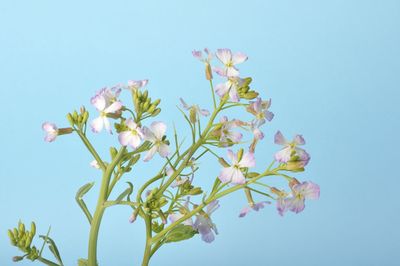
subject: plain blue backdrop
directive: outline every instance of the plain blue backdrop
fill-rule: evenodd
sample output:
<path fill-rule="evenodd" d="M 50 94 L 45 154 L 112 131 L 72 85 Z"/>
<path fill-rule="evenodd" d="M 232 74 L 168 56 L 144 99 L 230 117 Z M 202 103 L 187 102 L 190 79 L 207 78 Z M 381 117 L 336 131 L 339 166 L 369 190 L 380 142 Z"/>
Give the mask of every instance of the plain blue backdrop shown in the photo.
<path fill-rule="evenodd" d="M 149 78 L 151 95 L 162 98 L 163 113 L 159 116 L 172 128 L 173 122 L 186 134 L 183 120 L 175 107 L 180 96 L 206 107 L 211 107 L 209 88 L 204 78 L 202 65 L 191 56 L 191 50 L 206 47 L 213 49 L 226 47 L 247 53 L 250 59 L 240 67 L 244 75 L 253 76 L 255 86 L 265 98 L 272 97 L 275 118 L 265 129 L 266 137 L 258 153 L 258 165 L 268 164 L 277 147 L 273 145 L 273 135 L 278 128 L 288 136 L 298 133 L 304 134 L 312 159 L 306 172 L 298 176 L 302 180 L 312 180 L 321 186 L 321 199 L 308 203 L 304 213 L 280 217 L 272 205 L 241 220 L 236 215 L 245 203 L 242 193 L 226 197 L 214 217 L 220 232 L 213 244 L 206 244 L 197 237 L 187 242 L 167 245 L 158 252 L 152 261 L 152 265 L 278 265 L 318 266 L 323 265 L 399 265 L 400 213 L 398 161 L 400 122 L 399 100 L 400 62 L 400 2 L 396 0 L 368 1 L 344 0 L 214 1 L 12 1 L 0 0 L 0 51 L 1 129 L 0 148 L 0 266 L 12 265 L 11 257 L 20 253 L 8 242 L 6 231 L 21 219 L 26 222 L 36 220 L 40 233 L 45 233 L 48 226 L 52 226 L 52 236 L 58 243 L 66 265 L 76 265 L 77 258 L 86 256 L 88 224 L 74 200 L 75 191 L 84 183 L 99 180 L 99 173 L 87 165 L 92 159 L 75 136 L 62 138 L 51 144 L 43 143 L 42 121 L 48 120 L 66 126 L 65 114 L 82 105 L 90 106 L 89 99 L 98 88 L 133 79 Z M 127 221 L 131 211 L 125 207 L 117 207 L 106 212 L 99 240 L 100 265 L 138 265 L 142 254 L 144 235 L 142 221 L 131 225 Z M 93 140 L 105 155 L 108 145 L 116 143 L 115 137 L 102 133 Z M 155 163 L 144 166 L 136 178 L 142 180 L 154 171 Z M 204 173 L 216 176 L 219 166 L 212 163 Z M 93 205 L 98 186 L 87 195 L 89 207 Z M 123 180 L 133 180 L 134 173 Z M 26 261 L 19 265 L 32 265 Z"/>

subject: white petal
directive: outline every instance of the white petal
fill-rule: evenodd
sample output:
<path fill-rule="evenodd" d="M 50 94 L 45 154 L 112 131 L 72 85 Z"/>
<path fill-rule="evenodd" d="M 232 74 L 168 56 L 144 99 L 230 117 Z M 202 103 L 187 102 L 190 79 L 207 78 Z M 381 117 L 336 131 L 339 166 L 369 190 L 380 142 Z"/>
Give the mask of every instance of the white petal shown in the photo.
<path fill-rule="evenodd" d="M 244 62 L 248 59 L 247 55 L 243 54 L 245 53 L 238 52 L 232 55 L 232 61 L 234 65 L 239 64 Z"/>
<path fill-rule="evenodd" d="M 147 153 L 144 159 L 145 163 L 146 162 L 152 159 L 154 155 L 157 151 L 157 146 L 153 146 Z"/>
<path fill-rule="evenodd" d="M 240 73 L 239 72 L 235 67 L 227 67 L 226 70 L 226 76 L 229 77 L 238 77 Z"/>
<path fill-rule="evenodd" d="M 91 127 L 93 132 L 98 133 L 102 130 L 104 125 L 103 121 L 103 117 L 100 116 L 96 118 L 91 122 Z"/>
<path fill-rule="evenodd" d="M 105 113 L 113 113 L 120 110 L 122 107 L 122 103 L 118 101 L 113 103 L 104 110 Z"/>
<path fill-rule="evenodd" d="M 229 88 L 227 85 L 227 83 L 223 83 L 216 85 L 215 90 L 215 91 L 219 97 L 223 97 L 228 92 Z"/>
<path fill-rule="evenodd" d="M 235 169 L 232 167 L 227 167 L 222 169 L 218 177 L 222 183 L 226 183 L 231 182 L 232 178 L 232 177 L 234 174 Z"/>
<path fill-rule="evenodd" d="M 216 55 L 217 57 L 222 63 L 227 64 L 232 60 L 232 54 L 230 49 L 217 49 Z"/>
<path fill-rule="evenodd" d="M 130 141 L 130 140 L 132 136 L 131 132 L 129 131 L 124 131 L 120 133 L 118 138 L 121 145 L 126 146 L 127 146 Z"/>
<path fill-rule="evenodd" d="M 162 138 L 165 134 L 167 127 L 165 123 L 161 122 L 153 122 L 150 127 L 153 133 L 158 140 L 161 140 Z"/>
<path fill-rule="evenodd" d="M 233 184 L 244 184 L 246 182 L 245 179 L 245 178 L 242 172 L 238 169 L 234 169 L 231 182 Z"/>
<path fill-rule="evenodd" d="M 98 111 L 103 111 L 106 106 L 106 100 L 102 95 L 98 95 L 93 98 L 92 98 L 91 102 L 95 107 Z"/>
<path fill-rule="evenodd" d="M 283 135 L 280 131 L 277 131 L 277 132 L 274 137 L 274 143 L 280 145 L 286 145 L 287 143 L 287 142 Z"/>
<path fill-rule="evenodd" d="M 241 161 L 240 162 L 240 166 L 243 167 L 254 167 L 256 163 L 254 153 L 250 152 L 245 152 L 243 156 Z"/>
<path fill-rule="evenodd" d="M 169 155 L 169 146 L 167 144 L 163 143 L 159 145 L 158 150 L 159 153 L 161 157 L 165 158 L 166 157 Z"/>
<path fill-rule="evenodd" d="M 111 134 L 112 134 L 110 123 L 107 117 L 104 116 L 103 119 L 104 126 L 107 131 Z"/>

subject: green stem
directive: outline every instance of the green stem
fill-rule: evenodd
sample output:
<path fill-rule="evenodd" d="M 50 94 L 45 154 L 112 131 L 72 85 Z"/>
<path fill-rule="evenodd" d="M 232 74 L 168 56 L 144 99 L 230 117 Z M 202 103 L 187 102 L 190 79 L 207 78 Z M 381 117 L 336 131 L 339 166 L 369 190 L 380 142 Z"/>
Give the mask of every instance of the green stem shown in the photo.
<path fill-rule="evenodd" d="M 97 247 L 98 235 L 101 222 L 105 209 L 104 203 L 107 202 L 109 185 L 112 173 L 116 165 L 122 157 L 127 147 L 122 147 L 111 163 L 106 168 L 102 178 L 102 181 L 99 195 L 95 212 L 92 220 L 89 237 L 88 256 L 88 266 L 97 266 Z"/>
<path fill-rule="evenodd" d="M 210 78 L 210 85 L 212 97 L 213 99 L 214 109 L 218 108 L 217 107 L 215 96 L 215 93 L 212 80 Z"/>
<path fill-rule="evenodd" d="M 106 167 L 103 161 L 98 154 L 87 138 L 81 131 L 77 130 L 77 134 L 78 134 L 82 141 L 93 156 L 96 160 L 102 170 L 105 171 L 106 169 Z"/>
<path fill-rule="evenodd" d="M 151 218 L 149 214 L 145 216 L 146 234 L 146 240 L 145 249 L 143 257 L 142 266 L 148 266 L 151 256 L 151 247 L 152 243 L 151 242 L 152 234 L 152 230 L 151 226 L 152 226 L 151 222 Z"/>

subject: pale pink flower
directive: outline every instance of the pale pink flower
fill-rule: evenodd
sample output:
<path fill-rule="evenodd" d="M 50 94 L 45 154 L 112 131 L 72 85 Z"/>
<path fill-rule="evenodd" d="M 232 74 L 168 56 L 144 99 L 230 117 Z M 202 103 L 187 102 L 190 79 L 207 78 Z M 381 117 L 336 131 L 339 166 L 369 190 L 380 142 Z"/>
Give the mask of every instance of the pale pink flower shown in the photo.
<path fill-rule="evenodd" d="M 46 122 L 42 124 L 42 129 L 45 131 L 46 135 L 44 139 L 47 142 L 52 142 L 57 138 L 58 134 L 58 130 L 57 126 L 54 123 Z"/>
<path fill-rule="evenodd" d="M 216 53 L 216 57 L 222 62 L 224 66 L 221 68 L 215 68 L 216 73 L 225 77 L 235 77 L 239 76 L 239 72 L 235 65 L 245 62 L 248 58 L 247 55 L 244 54 L 240 52 L 234 53 L 232 53 L 230 49 L 218 49 Z"/>
<path fill-rule="evenodd" d="M 164 158 L 168 156 L 169 152 L 169 147 L 164 138 L 166 130 L 167 127 L 165 123 L 161 122 L 154 122 L 150 125 L 150 129 L 146 127 L 144 129 L 144 139 L 151 142 L 153 146 L 152 147 L 145 156 L 144 161 L 148 161 L 153 158 L 154 155 L 157 151 L 160 155 L 160 156 Z"/>
<path fill-rule="evenodd" d="M 227 94 L 229 94 L 229 99 L 233 102 L 239 102 L 240 100 L 239 93 L 238 95 L 238 90 L 241 85 L 244 81 L 244 80 L 237 77 L 229 77 L 227 81 L 223 83 L 216 85 L 215 90 L 218 96 L 222 98 L 223 97 Z"/>
<path fill-rule="evenodd" d="M 255 121 L 254 121 L 258 126 L 259 127 L 264 124 L 266 120 L 270 121 L 274 118 L 274 114 L 268 110 L 271 105 L 271 100 L 265 101 L 263 101 L 259 96 L 256 101 L 251 101 L 246 109 L 249 112 L 255 116 Z"/>
<path fill-rule="evenodd" d="M 293 140 L 292 142 L 288 142 L 284 137 L 280 131 L 278 131 L 275 135 L 275 136 L 274 140 L 275 144 L 283 145 L 285 147 L 284 148 L 275 154 L 275 160 L 282 163 L 286 163 L 291 160 L 292 156 L 298 156 L 300 161 L 302 162 L 302 166 L 306 166 L 310 159 L 310 158 L 309 154 L 303 149 L 297 146 L 302 145 L 306 144 L 304 138 L 300 135 L 296 135 Z"/>
<path fill-rule="evenodd" d="M 168 218 L 172 224 L 178 220 L 184 216 L 185 215 L 179 212 L 177 213 L 173 213 L 168 216 Z M 188 218 L 188 219 L 183 221 L 182 224 L 185 225 L 192 226 L 192 228 L 194 224 L 192 218 Z M 184 208 L 188 210 L 189 206 L 188 208 L 190 198 L 188 197 L 184 205 Z"/>
<path fill-rule="evenodd" d="M 291 211 L 297 213 L 298 213 L 304 210 L 305 206 L 305 200 L 310 200 L 308 199 L 314 200 L 319 199 L 320 195 L 320 189 L 318 185 L 314 183 L 310 182 L 305 182 L 301 183 L 298 183 L 292 186 L 292 189 L 293 197 L 287 199 L 287 208 Z"/>
<path fill-rule="evenodd" d="M 202 62 L 206 64 L 210 64 L 211 59 L 212 61 L 213 55 L 209 50 L 208 48 L 205 48 L 204 51 L 206 55 L 204 58 L 203 55 L 202 51 L 198 50 L 196 50 L 192 51 L 192 55 L 196 58 Z"/>
<path fill-rule="evenodd" d="M 219 175 L 219 178 L 222 183 L 243 184 L 246 182 L 245 177 L 242 172 L 241 168 L 245 168 L 254 167 L 255 165 L 255 160 L 254 153 L 250 152 L 247 152 L 242 155 L 242 158 L 238 158 L 239 154 L 235 154 L 232 150 L 228 150 L 228 158 L 232 161 L 231 166 L 223 168 Z"/>
<path fill-rule="evenodd" d="M 271 203 L 267 201 L 263 201 L 261 202 L 255 203 L 244 207 L 241 211 L 239 215 L 241 218 L 247 215 L 251 210 L 258 211 L 261 209 L 263 209 L 266 204 L 270 204 Z"/>
<path fill-rule="evenodd" d="M 210 114 L 210 112 L 209 111 L 205 109 L 201 109 L 198 105 L 193 105 L 189 106 L 181 97 L 180 99 L 182 106 L 185 110 L 189 111 L 190 120 L 192 123 L 196 123 L 199 120 L 200 116 L 209 116 Z"/>
<path fill-rule="evenodd" d="M 219 130 L 220 138 L 219 140 L 222 145 L 226 146 L 229 142 L 230 141 L 234 143 L 239 143 L 241 140 L 243 135 L 242 134 L 238 132 L 232 131 L 232 129 L 238 127 L 238 123 L 236 119 L 229 121 L 228 118 L 224 115 L 220 120 L 221 125 L 221 129 Z"/>
<path fill-rule="evenodd" d="M 131 119 L 129 119 L 125 121 L 125 125 L 127 126 L 128 130 L 120 132 L 119 135 L 119 141 L 121 145 L 126 146 L 130 146 L 135 149 L 140 145 L 142 140 L 144 136 L 142 129 Z"/>
<path fill-rule="evenodd" d="M 207 205 L 206 210 L 205 212 L 199 212 L 201 213 L 196 216 L 195 224 L 194 222 L 193 228 L 197 230 L 201 236 L 202 240 L 206 242 L 207 243 L 211 243 L 215 238 L 214 233 L 218 235 L 218 231 L 215 224 L 212 221 L 210 216 L 220 206 L 217 200 L 215 200 L 213 201 Z"/>
<path fill-rule="evenodd" d="M 105 88 L 97 93 L 91 100 L 91 102 L 100 113 L 99 117 L 95 118 L 91 123 L 91 127 L 93 132 L 98 133 L 104 128 L 110 133 L 112 133 L 111 128 L 110 122 L 108 119 L 107 115 L 114 113 L 118 111 L 122 108 L 122 103 L 116 99 L 120 93 L 120 89 L 116 90 Z"/>

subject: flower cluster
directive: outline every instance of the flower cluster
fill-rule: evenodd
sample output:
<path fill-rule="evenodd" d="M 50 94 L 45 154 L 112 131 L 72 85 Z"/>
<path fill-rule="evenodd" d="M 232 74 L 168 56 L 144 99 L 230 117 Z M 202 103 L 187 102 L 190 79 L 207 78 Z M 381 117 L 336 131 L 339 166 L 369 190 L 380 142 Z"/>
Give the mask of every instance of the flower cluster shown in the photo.
<path fill-rule="evenodd" d="M 188 125 L 191 140 L 180 136 L 174 127 L 173 138 L 168 138 L 167 123 L 154 118 L 160 114 L 160 99 L 152 100 L 147 89 L 148 79 L 133 81 L 98 90 L 90 101 L 96 111 L 95 119 L 89 120 L 89 113 L 84 107 L 67 115 L 70 128 L 58 128 L 54 123 L 45 122 L 42 127 L 46 134 L 45 141 L 52 142 L 60 135 L 76 133 L 94 157 L 91 166 L 103 172 L 103 185 L 95 215 L 91 214 L 82 198 L 92 187 L 93 183 L 86 184 L 77 192 L 77 201 L 92 226 L 94 219 L 101 219 L 102 215 L 98 213 L 114 205 L 128 205 L 133 209 L 130 213 L 129 222 L 133 222 L 139 217 L 145 220 L 147 231 L 147 239 L 143 265 L 147 265 L 151 255 L 161 246 L 168 243 L 182 241 L 199 234 L 202 240 L 208 243 L 214 241 L 218 231 L 210 216 L 220 207 L 220 198 L 236 191 L 244 192 L 246 205 L 239 213 L 239 217 L 245 217 L 249 212 L 264 209 L 275 199 L 278 214 L 283 215 L 288 211 L 298 213 L 304 210 L 306 200 L 319 198 L 320 190 L 318 185 L 310 181 L 300 182 L 293 175 L 300 171 L 304 171 L 310 160 L 310 156 L 301 146 L 306 145 L 302 135 L 297 135 L 289 142 L 279 130 L 274 137 L 274 143 L 283 147 L 270 157 L 273 162 L 266 162 L 267 156 L 257 156 L 256 148 L 263 141 L 268 140 L 272 141 L 272 135 L 262 127 L 268 126 L 275 116 L 271 111 L 271 99 L 261 97 L 260 93 L 251 88 L 252 78 L 243 76 L 238 66 L 248 60 L 248 56 L 240 52 L 233 52 L 229 49 L 217 49 L 215 53 L 206 48 L 202 51 L 193 50 L 192 55 L 204 64 L 206 80 L 210 83 L 213 105 L 201 107 L 197 104 L 189 104 L 181 98 L 179 109 Z M 162 163 L 160 168 L 148 179 L 137 178 L 127 181 L 128 187 L 113 200 L 113 191 L 123 176 L 137 166 L 140 158 L 145 162 L 152 160 L 157 153 Z M 96 135 L 104 130 L 110 134 L 116 133 L 120 148 L 111 147 L 109 161 L 100 157 L 88 138 L 86 132 L 87 124 Z M 282 177 L 286 182 L 290 192 L 268 185 L 267 176 Z M 95 242 L 89 242 L 89 266 L 96 262 Z M 212 162 L 219 163 L 221 167 L 216 175 L 209 174 Z M 207 178 L 212 178 L 213 184 L 209 191 L 200 183 Z M 131 94 L 132 104 L 126 104 L 121 100 L 125 91 Z M 131 182 L 138 182 L 143 184 L 137 191 L 136 197 L 131 197 L 136 187 Z M 210 166 L 205 177 L 199 170 L 203 165 Z M 205 164 L 201 162 L 207 154 L 211 156 Z M 234 108 L 241 111 L 240 113 L 227 113 Z M 219 79 L 218 85 L 214 86 L 214 79 Z M 98 229 L 90 232 L 98 233 Z M 91 241 L 97 236 L 91 236 Z"/>

